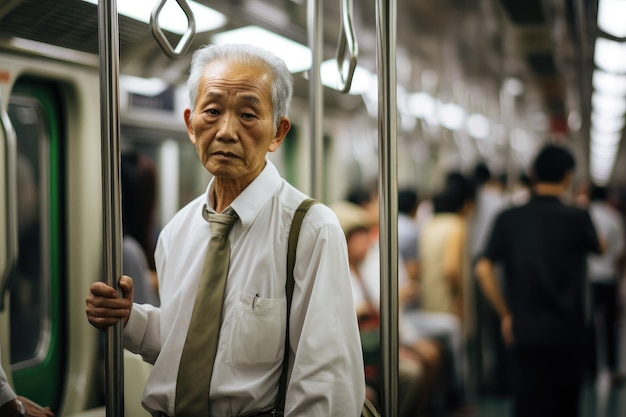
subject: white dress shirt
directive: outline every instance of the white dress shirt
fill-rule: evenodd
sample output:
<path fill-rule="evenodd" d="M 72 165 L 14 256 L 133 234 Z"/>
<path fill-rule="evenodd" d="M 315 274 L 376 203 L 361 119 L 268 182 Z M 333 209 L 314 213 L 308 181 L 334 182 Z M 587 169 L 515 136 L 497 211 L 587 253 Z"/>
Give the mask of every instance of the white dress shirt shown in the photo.
<path fill-rule="evenodd" d="M 282 179 L 272 163 L 267 160 L 265 170 L 229 205 L 239 217 L 229 235 L 231 254 L 229 273 L 225 293 L 222 324 L 210 390 L 212 417 L 227 417 L 271 409 L 277 394 L 285 341 L 286 303 L 285 294 L 287 243 L 290 226 L 296 208 L 306 196 Z M 316 204 L 310 210 L 303 223 L 299 239 L 294 273 L 295 283 L 290 319 L 290 374 L 285 407 L 286 416 L 355 417 L 360 415 L 365 395 L 364 368 L 358 328 L 352 298 L 345 237 L 334 213 L 323 204 Z M 161 232 L 155 253 L 160 288 L 161 308 L 135 304 L 124 332 L 126 347 L 154 365 L 144 391 L 143 404 L 151 412 L 159 411 L 174 416 L 177 373 L 211 229 L 201 214 L 205 205 L 212 213 L 211 182 L 205 193 L 180 210 Z"/>
<path fill-rule="evenodd" d="M 419 252 L 418 247 L 419 233 L 417 224 L 411 217 L 404 213 L 398 212 L 398 251 L 405 261 L 414 261 L 418 260 L 418 254 Z"/>
<path fill-rule="evenodd" d="M 605 241 L 606 247 L 605 252 L 600 255 L 590 255 L 588 258 L 588 276 L 592 282 L 616 282 L 618 275 L 617 265 L 619 259 L 622 255 L 625 247 L 625 243 L 623 223 L 619 213 L 606 202 L 594 201 L 589 205 L 589 212 L 598 235 Z"/>
<path fill-rule="evenodd" d="M 16 398 L 17 397 L 15 393 L 11 387 L 9 383 L 8 378 L 2 366 L 0 366 L 0 406 Z"/>

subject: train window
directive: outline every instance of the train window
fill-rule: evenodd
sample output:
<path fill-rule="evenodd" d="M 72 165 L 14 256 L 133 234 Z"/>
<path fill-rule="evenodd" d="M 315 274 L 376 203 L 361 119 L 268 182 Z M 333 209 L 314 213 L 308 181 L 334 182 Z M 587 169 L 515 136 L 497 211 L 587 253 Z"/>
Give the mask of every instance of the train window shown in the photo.
<path fill-rule="evenodd" d="M 158 173 L 158 196 L 156 212 L 157 216 L 157 221 L 155 233 L 163 227 L 180 208 L 205 191 L 210 176 L 199 162 L 195 147 L 187 140 L 160 138 L 153 137 L 139 130 L 130 135 L 122 135 L 122 147 L 134 149 L 146 155 L 157 165 Z"/>
<path fill-rule="evenodd" d="M 13 379 L 17 391 L 34 400 L 55 407 L 60 399 L 60 394 L 64 356 L 61 349 L 64 344 L 64 300 L 62 278 L 63 261 L 65 252 L 61 209 L 63 204 L 63 170 L 60 140 L 61 120 L 59 116 L 60 106 L 52 89 L 43 83 L 17 83 L 10 98 L 8 113 L 16 132 L 18 156 L 17 165 L 18 213 L 18 259 L 11 278 L 10 299 L 10 342 Z"/>
<path fill-rule="evenodd" d="M 11 351 L 13 365 L 26 364 L 32 361 L 41 362 L 47 349 L 47 338 L 48 314 L 47 297 L 49 281 L 48 255 L 45 243 L 48 239 L 49 221 L 44 215 L 47 211 L 48 184 L 44 179 L 49 169 L 46 132 L 42 110 L 37 103 L 28 98 L 16 96 L 12 98 L 9 108 L 9 114 L 17 134 L 18 145 L 17 173 L 19 253 L 18 262 L 12 279 L 11 300 Z"/>

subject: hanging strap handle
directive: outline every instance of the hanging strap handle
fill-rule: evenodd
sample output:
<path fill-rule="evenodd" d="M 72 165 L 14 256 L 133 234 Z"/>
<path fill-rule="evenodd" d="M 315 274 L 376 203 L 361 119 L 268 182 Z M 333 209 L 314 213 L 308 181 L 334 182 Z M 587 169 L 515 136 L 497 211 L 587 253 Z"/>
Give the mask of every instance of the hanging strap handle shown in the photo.
<path fill-rule="evenodd" d="M 175 48 L 171 45 L 158 23 L 158 19 L 161 11 L 167 2 L 167 0 L 162 0 L 158 3 L 157 3 L 152 11 L 150 19 L 150 25 L 153 36 L 165 54 L 172 59 L 177 59 L 184 55 L 191 44 L 196 32 L 196 25 L 193 12 L 186 0 L 176 0 L 176 1 L 186 16 L 188 23 L 188 27 Z"/>
<path fill-rule="evenodd" d="M 358 46 L 352 22 L 352 0 L 342 0 L 341 5 L 341 25 L 336 53 L 336 57 L 338 74 L 338 90 L 343 93 L 349 93 L 353 77 L 356 69 L 358 53 Z M 346 74 L 344 74 L 344 66 L 347 64 Z"/>

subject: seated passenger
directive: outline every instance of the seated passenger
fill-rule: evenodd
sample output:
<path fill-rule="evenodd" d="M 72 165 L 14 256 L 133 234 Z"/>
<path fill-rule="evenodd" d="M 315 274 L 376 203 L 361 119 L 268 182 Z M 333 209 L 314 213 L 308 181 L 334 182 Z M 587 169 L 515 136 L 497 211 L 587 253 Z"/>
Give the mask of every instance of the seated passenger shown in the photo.
<path fill-rule="evenodd" d="M 378 278 L 372 286 L 369 277 L 374 276 L 378 277 L 379 271 L 377 266 L 372 267 L 368 259 L 372 260 L 379 257 L 378 246 L 372 242 L 370 229 L 372 225 L 372 219 L 363 208 L 348 202 L 339 202 L 332 206 L 339 219 L 347 240 L 348 256 L 352 280 L 353 297 L 361 334 L 368 383 L 377 386 L 380 348 L 378 337 L 379 331 L 379 293 Z M 429 394 L 439 371 L 440 363 L 440 349 L 437 343 L 429 339 L 417 338 L 409 345 L 401 345 L 399 352 L 399 404 L 401 416 L 418 416 L 428 406 Z"/>
<path fill-rule="evenodd" d="M 472 336 L 474 324 L 471 267 L 467 237 L 467 222 L 473 211 L 475 194 L 474 187 L 468 179 L 457 173 L 450 173 L 442 191 L 432 198 L 434 212 L 430 219 L 426 221 L 420 231 L 419 254 L 420 269 L 418 302 L 419 308 L 406 313 L 407 319 L 410 323 L 409 329 L 414 329 L 422 335 L 435 338 L 441 342 L 450 365 L 445 380 L 448 390 L 447 403 L 450 408 L 466 411 L 474 408 L 465 406 L 466 400 L 465 377 L 464 373 L 466 341 Z"/>

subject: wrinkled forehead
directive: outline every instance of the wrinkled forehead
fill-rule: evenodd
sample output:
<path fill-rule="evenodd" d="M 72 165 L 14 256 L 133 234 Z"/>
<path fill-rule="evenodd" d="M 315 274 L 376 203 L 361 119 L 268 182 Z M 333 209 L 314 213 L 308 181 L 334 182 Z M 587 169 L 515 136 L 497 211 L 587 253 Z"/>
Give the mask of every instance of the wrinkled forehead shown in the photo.
<path fill-rule="evenodd" d="M 218 76 L 222 74 L 230 76 L 235 76 L 243 78 L 253 78 L 267 83 L 271 85 L 273 78 L 273 74 L 269 65 L 260 59 L 244 57 L 233 56 L 231 57 L 226 57 L 207 63 L 204 72 L 204 76 L 210 74 L 214 76 Z"/>
<path fill-rule="evenodd" d="M 201 82 L 199 88 L 201 92 L 209 84 L 216 83 L 231 88 L 245 90 L 255 90 L 259 95 L 264 96 L 271 101 L 272 99 L 272 73 L 268 65 L 262 61 L 256 60 L 239 60 L 235 58 L 225 58 L 207 64 L 203 72 Z"/>

